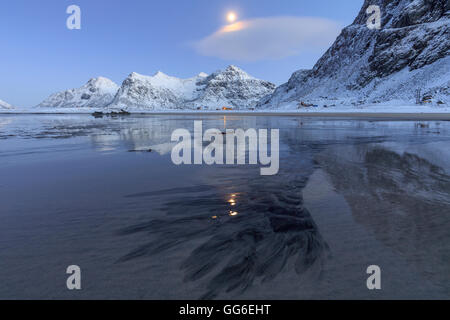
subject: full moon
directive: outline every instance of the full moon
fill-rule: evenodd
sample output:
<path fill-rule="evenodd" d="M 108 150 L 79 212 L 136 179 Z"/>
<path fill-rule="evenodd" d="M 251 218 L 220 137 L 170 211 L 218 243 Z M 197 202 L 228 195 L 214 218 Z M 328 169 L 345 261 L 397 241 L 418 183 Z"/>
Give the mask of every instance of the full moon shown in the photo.
<path fill-rule="evenodd" d="M 227 14 L 227 18 L 228 22 L 232 23 L 236 21 L 237 20 L 237 16 L 234 12 L 230 12 Z"/>

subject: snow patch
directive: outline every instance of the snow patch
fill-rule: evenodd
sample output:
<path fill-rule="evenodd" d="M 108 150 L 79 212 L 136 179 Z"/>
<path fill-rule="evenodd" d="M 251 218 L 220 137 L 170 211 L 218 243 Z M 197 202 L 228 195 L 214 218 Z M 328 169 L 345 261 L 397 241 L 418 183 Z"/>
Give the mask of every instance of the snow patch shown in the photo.
<path fill-rule="evenodd" d="M 2 100 L 0 100 L 0 109 L 6 109 L 11 110 L 9 109 L 14 109 L 14 107 L 6 102 Z"/>

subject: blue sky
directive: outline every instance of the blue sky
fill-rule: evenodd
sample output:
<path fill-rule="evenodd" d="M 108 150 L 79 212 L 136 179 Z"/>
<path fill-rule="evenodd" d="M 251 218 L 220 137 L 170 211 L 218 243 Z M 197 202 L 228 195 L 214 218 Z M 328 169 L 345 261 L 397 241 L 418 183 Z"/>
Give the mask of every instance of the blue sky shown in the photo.
<path fill-rule="evenodd" d="M 237 65 L 252 75 L 279 84 L 286 82 L 294 71 L 303 68 L 311 68 L 329 46 L 339 29 L 351 23 L 362 6 L 363 0 L 244 0 L 159 0 L 43 0 L 39 1 L 16 0 L 0 2 L 0 99 L 17 106 L 35 106 L 50 94 L 62 90 L 79 87 L 92 77 L 105 76 L 120 84 L 131 71 L 151 75 L 160 70 L 167 74 L 184 78 L 192 77 L 200 72 L 210 73 L 231 64 Z M 67 7 L 74 4 L 81 8 L 81 30 L 70 30 L 66 28 Z M 239 25 L 230 33 L 224 31 L 227 26 L 226 15 L 230 11 L 237 12 Z"/>

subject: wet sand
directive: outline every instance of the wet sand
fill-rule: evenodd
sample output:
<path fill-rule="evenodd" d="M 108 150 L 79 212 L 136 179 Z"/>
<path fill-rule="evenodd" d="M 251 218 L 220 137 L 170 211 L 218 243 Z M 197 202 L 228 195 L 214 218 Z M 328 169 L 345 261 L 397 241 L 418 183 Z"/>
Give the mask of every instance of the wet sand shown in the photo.
<path fill-rule="evenodd" d="M 152 299 L 169 300 L 192 299 L 447 299 L 450 295 L 450 150 L 450 121 L 398 121 L 315 117 L 241 116 L 236 112 L 224 113 L 219 116 L 179 115 L 138 115 L 96 118 L 89 114 L 43 115 L 21 115 L 0 117 L 0 217 L 0 299 Z M 171 134 L 178 128 L 191 128 L 196 119 L 202 120 L 205 128 L 280 128 L 280 172 L 274 176 L 261 176 L 259 166 L 176 166 L 171 159 Z M 69 265 L 78 265 L 82 270 L 82 289 L 79 293 L 66 289 L 66 270 Z M 382 291 L 367 290 L 367 267 L 374 264 L 380 266 L 382 273 Z M 155 152 L 128 152 L 151 149 Z"/>

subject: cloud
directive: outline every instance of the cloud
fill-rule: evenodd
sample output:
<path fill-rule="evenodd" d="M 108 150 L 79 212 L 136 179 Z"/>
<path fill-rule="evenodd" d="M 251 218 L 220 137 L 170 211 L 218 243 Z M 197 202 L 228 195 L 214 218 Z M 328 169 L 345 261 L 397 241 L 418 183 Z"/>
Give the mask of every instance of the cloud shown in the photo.
<path fill-rule="evenodd" d="M 303 17 L 267 17 L 242 21 L 223 27 L 214 33 L 198 41 L 194 42 L 194 47 L 198 53 L 207 56 L 217 57 L 225 60 L 252 61 L 278 59 L 299 54 L 305 51 L 328 48 L 336 38 L 340 32 L 341 28 L 339 24 L 331 20 L 321 18 Z"/>

